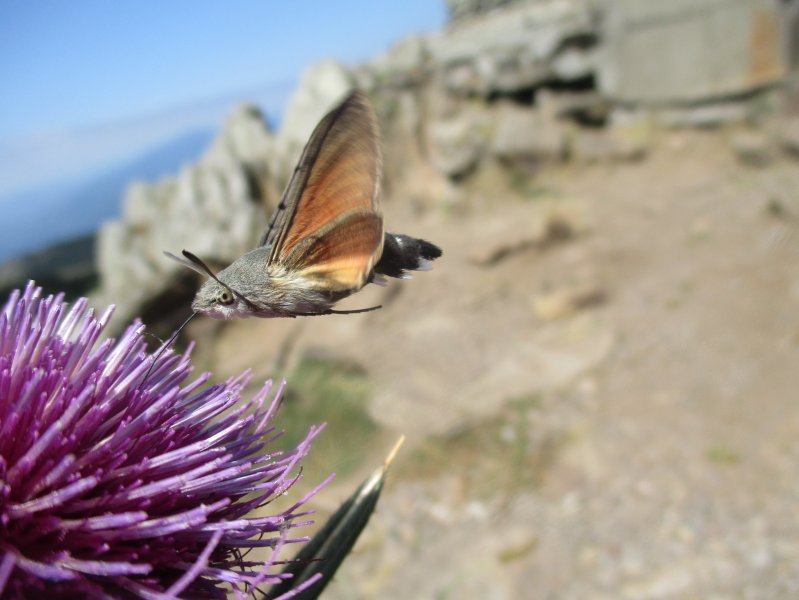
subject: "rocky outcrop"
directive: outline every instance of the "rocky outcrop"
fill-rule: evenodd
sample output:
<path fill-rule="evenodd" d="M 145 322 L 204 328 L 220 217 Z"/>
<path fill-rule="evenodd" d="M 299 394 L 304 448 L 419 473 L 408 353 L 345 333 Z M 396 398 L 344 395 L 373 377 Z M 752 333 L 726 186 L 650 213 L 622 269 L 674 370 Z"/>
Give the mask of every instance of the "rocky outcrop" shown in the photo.
<path fill-rule="evenodd" d="M 778 2 L 770 0 L 672 0 L 668 2 L 642 2 L 638 0 L 615 0 L 606 5 L 602 26 L 603 48 L 602 60 L 598 62 L 598 84 L 603 94 L 617 102 L 652 105 L 704 103 L 742 96 L 777 82 L 786 74 L 786 57 L 783 53 L 781 25 L 782 8 Z"/>
<path fill-rule="evenodd" d="M 560 1 L 518 4 L 491 13 L 482 20 L 471 20 L 451 29 L 442 35 L 430 37 L 428 41 L 429 58 L 434 67 L 436 77 L 444 88 L 457 95 L 483 95 L 510 94 L 556 80 L 569 81 L 589 75 L 593 69 L 593 50 L 596 45 L 596 26 L 592 13 L 583 2 Z"/>
<path fill-rule="evenodd" d="M 581 0 L 530 0 L 526 2 L 482 2 L 476 0 L 450 3 L 452 22 L 445 31 L 410 39 L 357 71 L 356 80 L 385 103 L 402 96 L 422 118 L 407 134 L 419 137 L 419 156 L 450 181 L 460 181 L 488 161 L 530 165 L 561 160 L 594 162 L 638 159 L 647 154 L 653 126 L 703 126 L 757 118 L 771 101 L 771 90 L 786 75 L 789 58 L 783 51 L 791 34 L 782 20 L 789 9 L 775 0 L 683 0 L 667 3 L 627 0 L 620 2 Z"/>
<path fill-rule="evenodd" d="M 123 321 L 139 312 L 144 304 L 175 288 L 179 280 L 188 275 L 185 268 L 163 256 L 164 249 L 177 253 L 187 248 L 212 264 L 226 264 L 242 254 L 251 244 L 266 222 L 266 206 L 274 194 L 269 167 L 275 137 L 268 130 L 259 111 L 252 107 L 243 107 L 233 115 L 198 164 L 186 167 L 179 175 L 153 184 L 133 183 L 125 194 L 121 219 L 104 224 L 100 230 L 97 243 L 98 268 L 100 276 L 102 301 L 117 303 L 117 314 Z"/>
<path fill-rule="evenodd" d="M 213 266 L 224 267 L 253 247 L 266 225 L 267 219 L 308 137 L 321 116 L 352 87 L 350 75 L 342 66 L 331 61 L 318 65 L 307 72 L 287 108 L 282 126 L 278 134 L 269 130 L 260 111 L 253 106 L 243 106 L 234 113 L 198 163 L 187 167 L 179 175 L 151 184 L 134 182 L 125 194 L 121 219 L 102 225 L 97 242 L 97 265 L 101 282 L 100 293 L 102 303 L 116 303 L 120 323 L 135 315 L 156 315 L 170 305 L 188 306 L 197 278 L 191 271 L 164 256 L 165 249 L 177 254 L 187 248 Z"/>
<path fill-rule="evenodd" d="M 712 102 L 726 98 L 743 96 L 781 81 L 793 59 L 789 40 L 794 34 L 790 27 L 795 20 L 796 4 L 771 0 L 677 0 L 670 2 L 631 0 L 546 0 L 510 1 L 454 0 L 449 4 L 453 22 L 443 32 L 407 40 L 369 65 L 377 87 L 394 87 L 431 81 L 456 95 L 490 97 L 578 83 L 601 92 L 609 100 L 623 104 L 664 105 Z"/>
<path fill-rule="evenodd" d="M 586 77 L 593 73 L 598 30 L 596 13 L 586 0 L 535 0 L 511 3 L 493 10 L 481 18 L 471 18 L 456 22 L 444 31 L 423 37 L 411 38 L 366 66 L 373 88 L 393 88 L 432 82 L 442 87 L 449 93 L 462 97 L 476 95 L 488 97 L 500 94 L 512 94 L 549 82 L 569 82 Z"/>
<path fill-rule="evenodd" d="M 508 162 L 526 162 L 537 164 L 542 162 L 562 160 L 566 154 L 566 138 L 564 128 L 559 125 L 549 105 L 545 102 L 538 102 L 535 109 L 511 104 L 500 107 L 497 116 L 496 130 L 493 138 L 492 147 L 493 154 L 501 160 Z"/>
<path fill-rule="evenodd" d="M 448 201 L 454 189 L 485 167 L 512 170 L 512 179 L 534 172 L 537 165 L 561 161 L 596 162 L 637 160 L 647 155 L 655 126 L 749 120 L 762 110 L 770 89 L 787 71 L 788 34 L 781 20 L 790 8 L 776 0 L 682 0 L 670 2 L 584 0 L 450 1 L 451 24 L 443 31 L 406 40 L 385 55 L 352 70 L 328 60 L 307 71 L 286 110 L 280 132 L 270 133 L 256 109 L 246 107 L 235 113 L 200 162 L 172 178 L 152 185 L 134 184 L 125 196 L 122 219 L 102 227 L 97 245 L 103 299 L 123 303 L 119 312 L 126 317 L 139 311 L 144 303 L 174 290 L 182 277 L 195 277 L 161 255 L 163 250 L 190 249 L 211 263 L 223 267 L 251 247 L 315 124 L 354 85 L 369 91 L 384 131 L 384 196 L 399 195 L 415 206 Z M 737 141 L 745 156 L 752 155 L 750 140 Z"/>
<path fill-rule="evenodd" d="M 519 2 L 521 0 L 446 0 L 446 3 L 450 19 L 453 23 L 462 20 L 481 16 L 488 12 L 504 6 Z"/>

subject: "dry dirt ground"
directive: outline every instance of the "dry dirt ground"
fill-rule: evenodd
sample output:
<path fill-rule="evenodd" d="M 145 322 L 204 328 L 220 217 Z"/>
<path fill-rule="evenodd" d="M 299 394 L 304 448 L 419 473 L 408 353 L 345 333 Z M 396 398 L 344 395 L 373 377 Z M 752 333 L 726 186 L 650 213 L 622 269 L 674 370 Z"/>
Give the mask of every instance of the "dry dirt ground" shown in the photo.
<path fill-rule="evenodd" d="M 459 192 L 450 190 L 448 207 L 416 215 L 395 200 L 387 205 L 388 222 L 440 243 L 446 253 L 432 272 L 356 295 L 346 307 L 384 304 L 384 309 L 367 315 L 280 321 L 241 321 L 217 331 L 217 344 L 204 357 L 221 376 L 255 366 L 256 379 L 289 376 L 289 389 L 303 384 L 297 366 L 309 354 L 368 375 L 364 406 L 380 435 L 351 437 L 345 420 L 328 426 L 322 451 L 357 455 L 360 461 L 315 499 L 322 515 L 334 508 L 370 467 L 378 465 L 397 433 L 409 436 L 367 531 L 325 598 L 437 599 L 608 598 L 799 598 L 799 215 L 799 162 L 783 155 L 760 169 L 738 163 L 723 131 L 664 133 L 646 159 L 633 163 L 551 167 L 531 179 L 496 185 L 488 171 Z"/>

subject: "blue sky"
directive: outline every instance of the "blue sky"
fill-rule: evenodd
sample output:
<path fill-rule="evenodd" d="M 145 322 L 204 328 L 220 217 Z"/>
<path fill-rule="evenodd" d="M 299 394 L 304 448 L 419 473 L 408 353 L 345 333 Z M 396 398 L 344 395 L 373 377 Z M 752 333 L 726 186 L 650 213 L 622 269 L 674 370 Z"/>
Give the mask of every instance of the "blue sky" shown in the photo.
<path fill-rule="evenodd" d="M 66 2 L 40 1 L 0 3 L 0 192 L 7 192 L 77 176 L 82 172 L 109 163 L 194 127 L 216 125 L 232 106 L 248 99 L 259 100 L 269 110 L 282 105 L 303 69 L 324 58 L 333 57 L 351 65 L 379 54 L 409 34 L 439 29 L 447 20 L 443 0 L 404 0 L 400 2 L 371 2 L 359 0 L 277 2 L 244 0 L 228 2 L 194 0 L 115 2 L 88 0 Z"/>

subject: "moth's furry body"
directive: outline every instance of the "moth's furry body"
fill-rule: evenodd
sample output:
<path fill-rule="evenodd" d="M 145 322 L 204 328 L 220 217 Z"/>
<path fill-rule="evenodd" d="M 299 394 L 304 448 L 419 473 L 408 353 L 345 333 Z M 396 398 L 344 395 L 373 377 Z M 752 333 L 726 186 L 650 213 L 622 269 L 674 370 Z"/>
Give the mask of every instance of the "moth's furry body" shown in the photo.
<path fill-rule="evenodd" d="M 376 117 L 365 95 L 355 91 L 322 119 L 312 134 L 288 185 L 257 248 L 242 256 L 216 275 L 198 258 L 184 250 L 185 260 L 175 257 L 184 264 L 211 277 L 201 287 L 192 304 L 193 311 L 224 320 L 236 317 L 291 317 L 332 313 L 335 302 L 358 291 L 371 282 L 380 283 L 384 276 L 406 278 L 409 270 L 429 270 L 431 261 L 441 256 L 441 250 L 430 242 L 404 235 L 385 232 L 379 198 L 382 163 Z"/>
<path fill-rule="evenodd" d="M 310 279 L 303 277 L 300 272 L 289 270 L 278 264 L 269 265 L 266 260 L 271 250 L 268 245 L 250 251 L 217 274 L 218 281 L 210 279 L 203 284 L 192 303 L 193 310 L 214 318 L 223 319 L 254 316 L 268 318 L 323 314 L 330 310 L 336 302 L 358 290 L 338 291 L 324 288 L 318 278 Z M 386 232 L 381 256 L 367 279 L 367 283 L 379 281 L 385 276 L 408 280 L 411 270 L 430 270 L 431 261 L 442 255 L 440 249 L 428 241 L 405 235 Z M 234 286 L 243 298 L 236 297 L 231 305 L 220 304 L 219 299 L 226 290 L 226 286 Z"/>
<path fill-rule="evenodd" d="M 279 264 L 268 265 L 265 258 L 269 251 L 269 247 L 260 247 L 249 252 L 218 273 L 219 282 L 209 278 L 201 287 L 192 304 L 193 310 L 218 319 L 230 319 L 234 317 L 293 317 L 305 314 L 309 315 L 325 313 L 339 300 L 347 294 L 335 293 L 319 288 L 319 282 L 305 278 L 299 272 L 287 270 Z M 219 300 L 227 287 L 234 286 L 241 297 L 235 297 L 234 302 L 228 305 L 222 304 Z M 260 265 L 253 269 L 252 264 Z"/>

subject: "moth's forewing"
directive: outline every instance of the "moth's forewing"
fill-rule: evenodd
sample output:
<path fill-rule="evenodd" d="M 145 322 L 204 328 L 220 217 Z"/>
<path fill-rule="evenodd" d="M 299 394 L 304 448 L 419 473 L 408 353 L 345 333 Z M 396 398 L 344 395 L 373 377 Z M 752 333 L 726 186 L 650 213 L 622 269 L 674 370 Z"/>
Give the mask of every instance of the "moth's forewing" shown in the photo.
<path fill-rule="evenodd" d="M 382 217 L 378 201 L 381 161 L 376 117 L 365 95 L 356 91 L 322 120 L 312 134 L 281 202 L 285 207 L 285 212 L 273 237 L 268 232 L 264 239 L 274 238 L 269 260 L 292 270 L 303 271 L 309 276 L 322 276 L 343 289 L 357 289 L 363 285 L 382 249 L 383 237 Z"/>
<path fill-rule="evenodd" d="M 307 280 L 312 282 L 320 289 L 333 292 L 348 292 L 355 291 L 363 287 L 376 259 L 375 248 L 380 247 L 383 237 L 382 219 L 372 211 L 352 210 L 333 220 L 320 230 L 295 245 L 291 253 L 286 257 L 285 266 Z"/>

